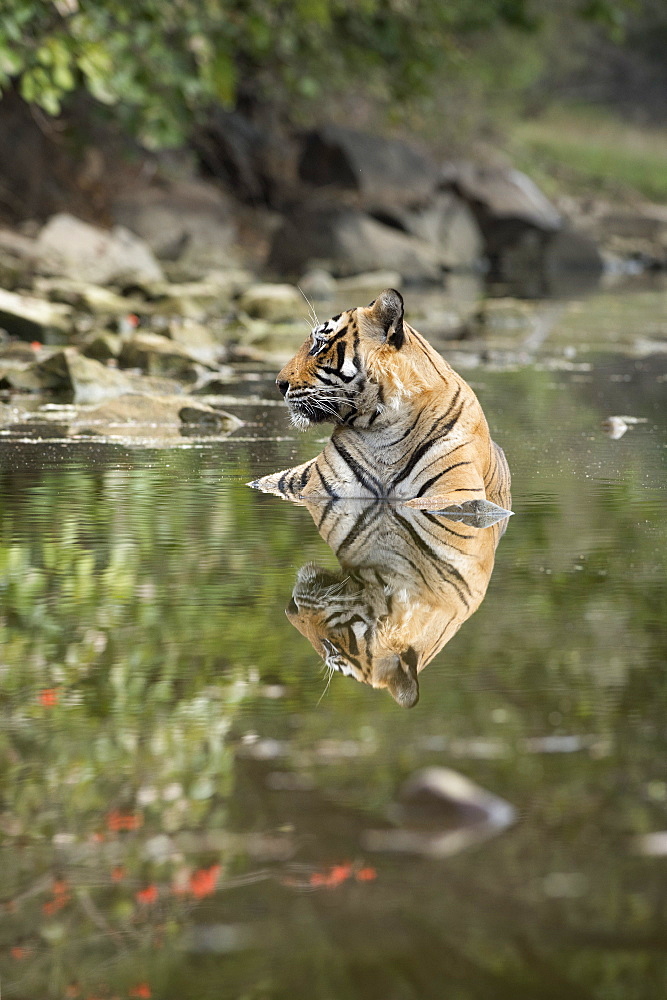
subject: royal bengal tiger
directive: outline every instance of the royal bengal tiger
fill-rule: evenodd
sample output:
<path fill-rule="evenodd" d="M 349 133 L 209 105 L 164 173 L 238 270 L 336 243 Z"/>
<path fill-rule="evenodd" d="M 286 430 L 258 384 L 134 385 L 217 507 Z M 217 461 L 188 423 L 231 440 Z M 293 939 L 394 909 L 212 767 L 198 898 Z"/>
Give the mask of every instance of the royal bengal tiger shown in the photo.
<path fill-rule="evenodd" d="M 414 509 L 384 501 L 329 500 L 323 501 L 303 500 L 315 521 L 321 535 L 337 556 L 341 572 L 331 572 L 311 563 L 300 569 L 286 615 L 324 660 L 329 681 L 335 672 L 350 676 L 376 688 L 386 688 L 401 706 L 412 707 L 420 697 L 418 675 L 481 604 L 493 569 L 495 549 L 508 520 L 503 511 L 452 520 L 450 516 Z"/>
<path fill-rule="evenodd" d="M 279 373 L 276 382 L 288 405 L 293 424 L 300 429 L 329 420 L 336 426 L 321 455 L 296 467 L 263 477 L 248 485 L 295 500 L 323 498 L 361 498 L 391 500 L 423 509 L 435 510 L 464 505 L 467 510 L 480 510 L 492 503 L 509 503 L 510 472 L 502 449 L 491 440 L 485 416 L 474 392 L 418 332 L 404 321 L 404 302 L 399 292 L 387 288 L 369 306 L 350 309 L 317 326 L 295 356 Z"/>

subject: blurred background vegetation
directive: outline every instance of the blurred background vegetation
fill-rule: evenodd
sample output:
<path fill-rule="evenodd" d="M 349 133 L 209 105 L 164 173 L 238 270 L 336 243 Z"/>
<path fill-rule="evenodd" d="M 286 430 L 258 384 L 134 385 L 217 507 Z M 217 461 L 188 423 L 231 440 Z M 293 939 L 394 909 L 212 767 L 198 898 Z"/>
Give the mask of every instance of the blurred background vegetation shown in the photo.
<path fill-rule="evenodd" d="M 263 121 L 301 123 L 340 118 L 364 128 L 404 130 L 427 139 L 431 146 L 451 153 L 475 142 L 511 145 L 524 166 L 564 167 L 592 185 L 608 175 L 653 197 L 664 194 L 664 181 L 656 175 L 655 155 L 641 168 L 642 154 L 632 139 L 618 138 L 618 119 L 662 125 L 665 119 L 667 10 L 661 0 L 569 0 L 545 5 L 529 0 L 424 0 L 416 5 L 402 0 L 209 0 L 185 0 L 171 4 L 140 0 L 130 6 L 117 0 L 3 0 L 0 22 L 0 88 L 18 91 L 27 102 L 54 117 L 73 108 L 84 94 L 93 95 L 86 114 L 105 117 L 147 146 L 178 146 L 218 106 L 264 117 Z M 571 110 L 582 104 L 608 108 L 595 127 Z M 519 120 L 539 120 L 539 127 L 514 128 Z"/>

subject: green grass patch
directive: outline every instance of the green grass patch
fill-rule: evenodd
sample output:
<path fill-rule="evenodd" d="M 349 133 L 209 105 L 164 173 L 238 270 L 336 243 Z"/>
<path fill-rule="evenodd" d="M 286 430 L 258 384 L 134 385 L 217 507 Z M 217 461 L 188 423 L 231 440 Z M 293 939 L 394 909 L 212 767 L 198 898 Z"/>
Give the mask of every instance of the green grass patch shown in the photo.
<path fill-rule="evenodd" d="M 575 193 L 607 194 L 616 198 L 638 196 L 655 201 L 667 201 L 667 129 L 650 128 L 627 124 L 598 109 L 572 109 L 558 108 L 540 118 L 519 122 L 512 129 L 510 151 L 516 165 L 530 175 L 551 195 L 565 189 Z"/>

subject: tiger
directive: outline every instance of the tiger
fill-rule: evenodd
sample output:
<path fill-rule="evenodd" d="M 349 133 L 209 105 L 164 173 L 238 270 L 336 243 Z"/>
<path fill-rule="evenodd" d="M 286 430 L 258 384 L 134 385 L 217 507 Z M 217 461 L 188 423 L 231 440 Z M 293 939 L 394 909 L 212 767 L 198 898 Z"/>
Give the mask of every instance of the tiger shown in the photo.
<path fill-rule="evenodd" d="M 324 661 L 329 680 L 338 672 L 376 688 L 386 689 L 400 706 L 413 707 L 419 699 L 419 674 L 481 604 L 493 569 L 496 547 L 509 519 L 502 510 L 474 516 L 438 514 L 387 502 L 330 498 L 326 501 L 304 501 L 323 539 L 333 550 L 340 564 L 340 572 L 331 572 L 309 562 L 299 570 L 286 613 L 290 622 L 304 635 Z"/>
<path fill-rule="evenodd" d="M 294 427 L 302 429 L 328 421 L 335 425 L 330 439 L 318 457 L 290 469 L 264 476 L 247 485 L 294 500 L 350 498 L 393 501 L 420 509 L 435 510 L 464 507 L 470 512 L 489 508 L 501 496 L 509 504 L 510 474 L 503 450 L 491 440 L 487 421 L 474 391 L 418 332 L 404 321 L 404 300 L 396 289 L 385 289 L 369 306 L 351 308 L 314 327 L 309 338 L 279 373 L 275 382 L 287 404 Z"/>

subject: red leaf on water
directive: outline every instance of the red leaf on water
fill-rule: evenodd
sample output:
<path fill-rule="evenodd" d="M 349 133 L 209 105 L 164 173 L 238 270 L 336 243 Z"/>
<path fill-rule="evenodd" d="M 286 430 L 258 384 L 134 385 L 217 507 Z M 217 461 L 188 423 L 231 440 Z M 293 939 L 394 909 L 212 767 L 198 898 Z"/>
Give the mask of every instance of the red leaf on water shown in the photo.
<path fill-rule="evenodd" d="M 372 867 L 365 867 L 360 869 L 355 873 L 355 877 L 357 881 L 371 881 L 377 879 L 377 870 Z"/>
<path fill-rule="evenodd" d="M 196 898 L 200 899 L 212 894 L 215 890 L 221 870 L 221 864 L 214 864 L 206 869 L 200 869 L 196 871 L 190 876 L 189 883 L 189 892 Z"/>
<path fill-rule="evenodd" d="M 146 905 L 149 905 L 153 903 L 158 899 L 159 893 L 157 886 L 153 884 L 151 884 L 140 890 L 135 893 L 135 898 L 138 903 Z"/>
<path fill-rule="evenodd" d="M 141 814 L 129 813 L 123 813 L 118 810 L 112 810 L 107 816 L 107 825 L 108 829 L 115 832 L 128 831 L 133 831 L 140 828 L 143 824 L 143 817 Z"/>
<path fill-rule="evenodd" d="M 30 953 L 30 949 L 18 945 L 10 948 L 10 954 L 13 959 L 17 961 L 24 960 Z"/>
<path fill-rule="evenodd" d="M 59 701 L 59 694 L 57 689 L 53 688 L 47 688 L 41 690 L 38 695 L 38 700 L 43 707 L 52 707 L 57 705 Z"/>
<path fill-rule="evenodd" d="M 112 881 L 117 882 L 121 881 L 126 878 L 128 873 L 126 867 L 119 865 L 114 867 L 111 871 L 111 877 Z"/>
<path fill-rule="evenodd" d="M 148 982 L 142 982 L 129 989 L 129 997 L 134 998 L 152 998 L 152 993 L 151 988 Z"/>

